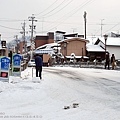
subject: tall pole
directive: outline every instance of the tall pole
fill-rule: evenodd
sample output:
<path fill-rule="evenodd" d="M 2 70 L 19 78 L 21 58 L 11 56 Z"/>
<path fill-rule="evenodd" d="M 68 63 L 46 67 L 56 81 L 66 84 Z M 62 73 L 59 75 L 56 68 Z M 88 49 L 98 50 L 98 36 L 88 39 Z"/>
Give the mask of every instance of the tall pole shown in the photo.
<path fill-rule="evenodd" d="M 37 19 L 36 21 L 33 13 L 32 16 L 28 18 L 30 22 L 31 20 L 32 24 L 30 25 L 31 33 L 31 60 L 33 57 L 33 49 L 35 49 L 35 45 L 33 37 L 33 33 L 36 26 L 35 27 L 34 22 L 37 22 Z"/>
<path fill-rule="evenodd" d="M 102 21 L 105 19 L 101 19 L 101 36 L 102 38 L 102 31 L 103 27 L 102 29 L 103 24 Z"/>
<path fill-rule="evenodd" d="M 16 45 L 17 43 L 16 51 L 14 52 L 18 53 L 19 49 L 18 42 L 18 35 L 13 36 L 15 37 Z"/>
<path fill-rule="evenodd" d="M 24 32 L 20 32 L 23 34 L 24 46 L 24 50 L 26 54 L 26 39 L 25 34 L 26 36 L 25 32 L 26 34 L 25 24 L 26 26 L 25 20 L 22 27 L 23 31 Z"/>
<path fill-rule="evenodd" d="M 85 26 L 85 40 L 86 38 L 86 16 L 87 14 L 85 10 L 84 14 L 84 18 Z"/>

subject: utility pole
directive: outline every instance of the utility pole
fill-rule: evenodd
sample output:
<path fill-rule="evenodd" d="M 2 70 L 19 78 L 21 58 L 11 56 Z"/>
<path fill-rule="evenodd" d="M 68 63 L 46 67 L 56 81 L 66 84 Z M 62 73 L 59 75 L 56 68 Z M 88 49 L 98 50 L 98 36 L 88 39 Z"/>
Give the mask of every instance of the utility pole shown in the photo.
<path fill-rule="evenodd" d="M 23 26 L 22 27 L 23 31 L 19 33 L 23 34 L 24 46 L 24 51 L 26 54 L 26 33 L 25 24 L 26 26 L 25 20 L 23 24 L 22 22 Z"/>
<path fill-rule="evenodd" d="M 85 28 L 85 40 L 86 38 L 86 16 L 87 14 L 85 10 L 83 17 L 84 16 Z"/>
<path fill-rule="evenodd" d="M 33 13 L 31 17 L 28 17 L 29 21 L 33 22 L 32 23 L 30 26 L 31 32 L 31 60 L 33 57 L 33 49 L 35 49 L 35 45 L 33 37 L 33 34 L 34 30 L 36 27 L 34 24 L 34 22 L 37 22 L 37 19 L 36 21 Z"/>
<path fill-rule="evenodd" d="M 102 38 L 102 27 L 103 23 L 102 22 L 104 19 L 101 19 L 101 36 Z"/>
<path fill-rule="evenodd" d="M 17 54 L 19 50 L 18 39 L 18 35 L 13 36 L 15 37 L 16 44 L 17 46 L 15 50 L 15 51 Z"/>

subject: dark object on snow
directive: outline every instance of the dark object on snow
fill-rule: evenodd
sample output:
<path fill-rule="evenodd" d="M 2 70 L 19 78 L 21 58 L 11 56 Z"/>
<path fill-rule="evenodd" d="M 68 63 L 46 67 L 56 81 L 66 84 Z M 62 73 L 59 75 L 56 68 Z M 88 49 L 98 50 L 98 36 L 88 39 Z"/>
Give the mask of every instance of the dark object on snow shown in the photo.
<path fill-rule="evenodd" d="M 75 108 L 79 107 L 79 103 L 73 103 L 73 108 Z"/>
<path fill-rule="evenodd" d="M 64 106 L 64 109 L 70 109 L 70 106 Z"/>

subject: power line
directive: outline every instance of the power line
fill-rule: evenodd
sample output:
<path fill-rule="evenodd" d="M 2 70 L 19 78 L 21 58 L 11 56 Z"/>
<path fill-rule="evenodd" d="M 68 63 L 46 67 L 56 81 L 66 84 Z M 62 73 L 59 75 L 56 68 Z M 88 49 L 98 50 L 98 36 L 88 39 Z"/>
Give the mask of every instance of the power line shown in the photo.
<path fill-rule="evenodd" d="M 7 22 L 16 22 L 23 21 L 25 20 L 18 19 L 14 19 L 4 18 L 0 18 L 0 21 Z M 28 21 L 27 19 L 26 21 Z"/>
<path fill-rule="evenodd" d="M 79 10 L 91 2 L 96 1 L 94 0 L 86 0 L 84 3 L 77 7 L 75 9 L 68 13 L 66 13 L 68 14 L 66 15 L 71 14 L 69 17 L 67 16 L 66 20 L 67 19 L 77 12 L 79 11 L 77 10 Z M 57 25 L 48 30 L 49 31 L 53 29 L 59 25 L 62 24 L 62 23 L 65 19 L 63 19 L 66 14 L 64 15 L 64 16 L 58 19 L 58 20 L 62 19 L 61 23 L 60 23 Z M 74 11 L 72 14 L 70 13 L 73 11 Z M 55 23 L 57 21 L 56 19 Z"/>
<path fill-rule="evenodd" d="M 22 30 L 20 29 L 19 29 L 8 27 L 1 25 L 0 26 L 1 27 L 14 30 Z"/>
<path fill-rule="evenodd" d="M 44 18 L 52 16 L 55 14 L 59 14 L 57 13 L 59 12 L 68 6 L 73 0 L 70 0 L 67 4 L 60 9 L 54 13 L 50 15 L 46 16 L 43 16 Z M 46 15 L 47 15 L 47 14 L 46 13 Z"/>
<path fill-rule="evenodd" d="M 120 22 L 118 23 L 109 29 L 104 32 L 107 32 L 114 28 L 118 25 L 120 24 Z"/>
<path fill-rule="evenodd" d="M 35 14 L 36 16 L 41 14 L 53 6 L 58 0 L 56 0 L 56 1 L 46 8 L 46 9 L 41 12 L 37 14 Z"/>
<path fill-rule="evenodd" d="M 43 17 L 47 15 L 55 10 L 61 6 L 66 0 L 64 0 L 60 3 L 62 4 L 60 4 L 53 9 L 51 10 L 47 13 L 41 16 L 43 16 Z"/>

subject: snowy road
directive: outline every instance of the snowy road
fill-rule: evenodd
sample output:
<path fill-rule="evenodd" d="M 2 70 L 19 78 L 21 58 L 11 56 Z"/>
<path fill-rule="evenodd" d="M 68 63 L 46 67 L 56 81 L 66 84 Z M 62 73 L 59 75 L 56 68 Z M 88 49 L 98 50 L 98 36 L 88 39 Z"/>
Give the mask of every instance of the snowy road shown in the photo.
<path fill-rule="evenodd" d="M 0 89 L 1 93 L 0 94 L 0 120 L 30 120 L 28 119 L 34 120 L 38 119 L 39 120 L 120 120 L 120 71 L 111 70 L 95 69 L 78 68 L 62 67 L 45 67 L 42 74 L 44 79 L 39 83 L 32 80 L 31 75 L 31 68 L 29 68 L 22 73 L 22 78 L 18 79 L 14 78 L 13 83 L 6 83 L 0 82 Z M 74 103 L 80 104 L 76 108 L 72 108 Z M 69 106 L 69 109 L 63 110 L 64 106 Z M 34 75 L 35 77 L 35 70 L 33 70 Z"/>
<path fill-rule="evenodd" d="M 71 104 L 75 102 L 79 103 L 79 108 L 77 109 L 83 110 L 78 114 L 81 114 L 77 116 L 81 116 L 81 117 L 78 117 L 82 119 L 81 112 L 85 110 L 88 110 L 89 112 L 93 112 L 92 115 L 93 116 L 99 115 L 97 114 L 100 113 L 100 116 L 98 117 L 93 117 L 92 119 L 99 119 L 101 120 L 101 118 L 107 120 L 107 119 L 112 120 L 118 120 L 118 117 L 120 120 L 120 72 L 118 71 L 101 70 L 97 69 L 81 69 L 75 68 L 71 69 L 67 68 L 60 68 L 56 70 L 56 68 L 52 68 L 50 69 L 46 68 L 45 71 L 49 73 L 46 74 L 52 74 L 53 79 L 53 81 L 55 77 L 55 81 L 52 82 L 55 83 L 57 79 L 57 85 L 56 91 L 58 91 L 58 95 L 60 95 L 55 97 L 62 100 L 68 104 L 72 103 Z M 91 119 L 91 116 L 87 115 L 85 119 Z M 60 87 L 61 85 L 61 89 Z M 59 86 L 59 90 L 58 88 Z"/>

